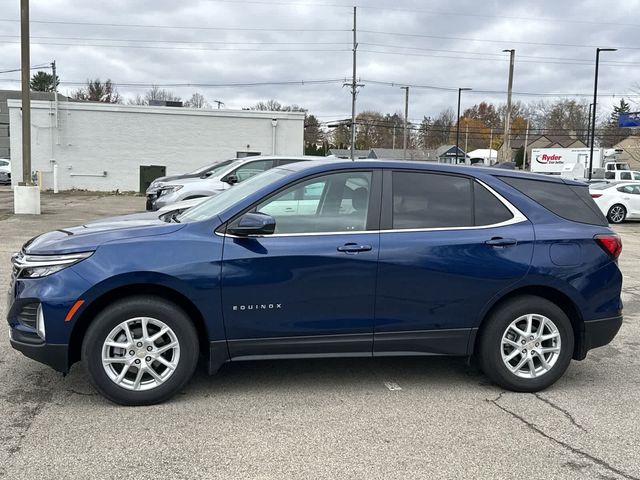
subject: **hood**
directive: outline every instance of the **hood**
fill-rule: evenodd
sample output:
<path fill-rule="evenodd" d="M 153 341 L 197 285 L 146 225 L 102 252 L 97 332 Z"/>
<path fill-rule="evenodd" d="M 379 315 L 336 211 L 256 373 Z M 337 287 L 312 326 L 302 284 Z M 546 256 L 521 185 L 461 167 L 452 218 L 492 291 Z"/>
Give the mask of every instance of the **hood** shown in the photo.
<path fill-rule="evenodd" d="M 169 176 L 159 177 L 154 180 L 153 181 L 151 185 L 156 185 L 159 183 L 171 182 L 176 180 L 192 178 L 198 178 L 203 174 L 201 173 L 197 174 L 185 174 Z"/>
<path fill-rule="evenodd" d="M 23 247 L 26 253 L 33 254 L 61 254 L 95 250 L 98 246 L 112 241 L 173 233 L 185 226 L 177 223 L 167 223 L 154 216 L 139 218 L 140 214 L 134 214 L 132 219 L 128 216 L 114 217 L 69 228 L 61 229 L 46 233 L 29 240 Z"/>

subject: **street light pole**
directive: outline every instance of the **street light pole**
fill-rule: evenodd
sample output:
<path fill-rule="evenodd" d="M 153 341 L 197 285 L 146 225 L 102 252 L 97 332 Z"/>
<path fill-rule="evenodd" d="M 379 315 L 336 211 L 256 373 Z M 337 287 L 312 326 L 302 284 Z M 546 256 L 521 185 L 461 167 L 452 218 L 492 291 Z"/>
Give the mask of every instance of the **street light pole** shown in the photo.
<path fill-rule="evenodd" d="M 408 130 L 408 116 L 409 94 L 409 86 L 405 86 L 400 88 L 405 90 L 405 111 L 404 121 L 403 144 L 403 160 L 406 160 L 407 152 Z"/>
<path fill-rule="evenodd" d="M 594 83 L 594 94 L 591 121 L 590 146 L 589 169 L 588 179 L 592 180 L 593 158 L 594 149 L 595 131 L 596 114 L 597 106 L 597 92 L 598 84 L 599 62 L 600 52 L 605 51 L 612 52 L 618 50 L 613 48 L 597 48 L 596 51 L 595 76 Z"/>
<path fill-rule="evenodd" d="M 469 88 L 459 88 L 458 91 L 457 115 L 456 138 L 456 164 L 458 163 L 459 149 L 460 124 L 460 118 L 461 96 L 461 91 L 469 91 L 473 89 Z M 466 156 L 466 151 L 465 154 Z"/>
<path fill-rule="evenodd" d="M 506 110 L 505 119 L 503 159 L 505 161 L 511 161 L 510 134 L 511 106 L 512 98 L 513 79 L 515 56 L 515 49 L 503 50 L 503 52 L 510 52 L 510 63 L 508 83 L 508 89 Z"/>

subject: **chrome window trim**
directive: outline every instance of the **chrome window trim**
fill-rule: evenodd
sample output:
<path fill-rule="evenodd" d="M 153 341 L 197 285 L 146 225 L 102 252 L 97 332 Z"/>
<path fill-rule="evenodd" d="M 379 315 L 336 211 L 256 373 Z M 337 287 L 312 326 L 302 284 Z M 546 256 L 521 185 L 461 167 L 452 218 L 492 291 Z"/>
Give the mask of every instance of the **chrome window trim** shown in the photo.
<path fill-rule="evenodd" d="M 289 237 L 323 236 L 340 235 L 369 234 L 382 233 L 399 233 L 406 232 L 410 233 L 421 232 L 480 230 L 503 227 L 529 221 L 525 215 L 506 199 L 492 188 L 480 180 L 472 177 L 472 180 L 477 182 L 484 187 L 500 201 L 514 216 L 510 219 L 498 223 L 486 225 L 455 227 L 430 227 L 424 228 L 402 229 L 367 230 L 351 231 L 345 231 L 298 233 L 288 233 L 265 235 L 259 235 L 239 236 L 215 232 L 218 236 L 234 238 Z"/>

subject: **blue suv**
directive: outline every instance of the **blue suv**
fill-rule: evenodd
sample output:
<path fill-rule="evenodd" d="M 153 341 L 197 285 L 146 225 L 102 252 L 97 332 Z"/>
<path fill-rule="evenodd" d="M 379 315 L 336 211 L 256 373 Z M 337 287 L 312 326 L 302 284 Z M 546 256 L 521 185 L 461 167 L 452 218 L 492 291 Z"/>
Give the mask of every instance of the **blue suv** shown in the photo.
<path fill-rule="evenodd" d="M 82 361 L 96 389 L 113 402 L 130 405 L 153 404 L 171 397 L 188 382 L 201 356 L 212 374 L 225 362 L 264 359 L 414 355 L 474 356 L 487 376 L 506 389 L 528 392 L 544 389 L 560 378 L 572 359 L 583 360 L 590 349 L 609 343 L 622 325 L 621 276 L 617 263 L 622 244 L 590 197 L 587 185 L 558 178 L 494 169 L 395 161 L 325 161 L 291 164 L 264 172 L 177 216 L 165 220 L 109 221 L 49 232 L 31 240 L 14 256 L 8 315 L 13 348 L 64 373 L 77 361 Z"/>

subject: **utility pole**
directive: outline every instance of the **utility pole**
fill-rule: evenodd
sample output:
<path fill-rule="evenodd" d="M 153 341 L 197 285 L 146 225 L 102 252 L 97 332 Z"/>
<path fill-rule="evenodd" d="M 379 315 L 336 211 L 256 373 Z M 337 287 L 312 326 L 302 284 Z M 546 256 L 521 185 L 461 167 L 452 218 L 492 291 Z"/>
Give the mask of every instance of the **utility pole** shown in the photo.
<path fill-rule="evenodd" d="M 355 150 L 356 127 L 356 102 L 357 86 L 356 82 L 357 68 L 357 25 L 357 8 L 355 5 L 353 8 L 353 57 L 352 66 L 353 70 L 352 75 L 351 89 L 352 99 L 351 126 L 351 134 L 350 157 L 353 162 L 355 159 L 355 155 L 354 148 Z"/>
<path fill-rule="evenodd" d="M 588 118 L 588 122 L 586 140 L 586 144 L 590 146 L 590 141 L 591 121 L 591 117 L 592 113 L 593 103 L 589 103 Z"/>
<path fill-rule="evenodd" d="M 392 150 L 395 150 L 396 136 L 396 128 L 397 124 L 394 122 L 393 130 L 392 145 Z"/>
<path fill-rule="evenodd" d="M 524 148 L 523 165 L 521 169 L 526 170 L 527 155 L 527 151 L 529 132 L 529 120 L 527 120 L 525 138 Z"/>
<path fill-rule="evenodd" d="M 55 111 L 55 128 L 57 129 L 59 128 L 58 111 L 58 102 L 57 79 L 57 74 L 56 61 L 54 60 L 51 64 L 53 80 L 54 99 Z"/>
<path fill-rule="evenodd" d="M 491 127 L 490 131 L 490 135 L 489 150 L 489 165 L 493 164 L 492 163 L 492 144 L 493 134 L 493 130 Z"/>
<path fill-rule="evenodd" d="M 503 161 L 507 161 L 511 160 L 510 156 L 510 131 L 511 109 L 512 96 L 513 78 L 515 58 L 515 49 L 508 50 L 503 50 L 503 52 L 510 52 L 510 61 L 508 85 L 507 104 L 505 118 Z"/>
<path fill-rule="evenodd" d="M 30 44 L 29 21 L 29 0 L 21 0 L 21 86 L 22 108 L 22 162 L 23 178 L 22 185 L 32 186 L 31 169 L 31 130 L 30 126 L 31 122 L 30 107 Z"/>
<path fill-rule="evenodd" d="M 219 100 L 213 100 L 213 102 L 217 104 L 217 109 L 220 109 L 223 104 L 224 106 L 224 102 L 223 102 Z"/>
<path fill-rule="evenodd" d="M 456 127 L 456 159 L 455 163 L 457 164 L 459 160 L 458 161 L 459 155 L 459 150 L 460 118 L 461 96 L 461 91 L 469 91 L 473 89 L 469 88 L 458 88 L 457 116 Z M 466 150 L 465 155 L 466 157 Z"/>
<path fill-rule="evenodd" d="M 404 121 L 403 144 L 403 160 L 406 160 L 407 154 L 408 129 L 408 116 L 409 94 L 409 86 L 405 86 L 400 88 L 405 90 L 405 114 Z"/>
<path fill-rule="evenodd" d="M 595 77 L 594 84 L 594 93 L 591 123 L 590 146 L 589 169 L 588 180 L 592 180 L 593 160 L 595 133 L 596 112 L 597 108 L 597 96 L 598 82 L 599 62 L 600 52 L 605 51 L 609 52 L 617 51 L 617 49 L 609 48 L 597 48 L 596 51 Z"/>
<path fill-rule="evenodd" d="M 466 159 L 468 148 L 468 139 L 469 127 L 467 122 L 466 126 L 465 141 L 465 159 L 464 163 L 466 164 Z"/>

